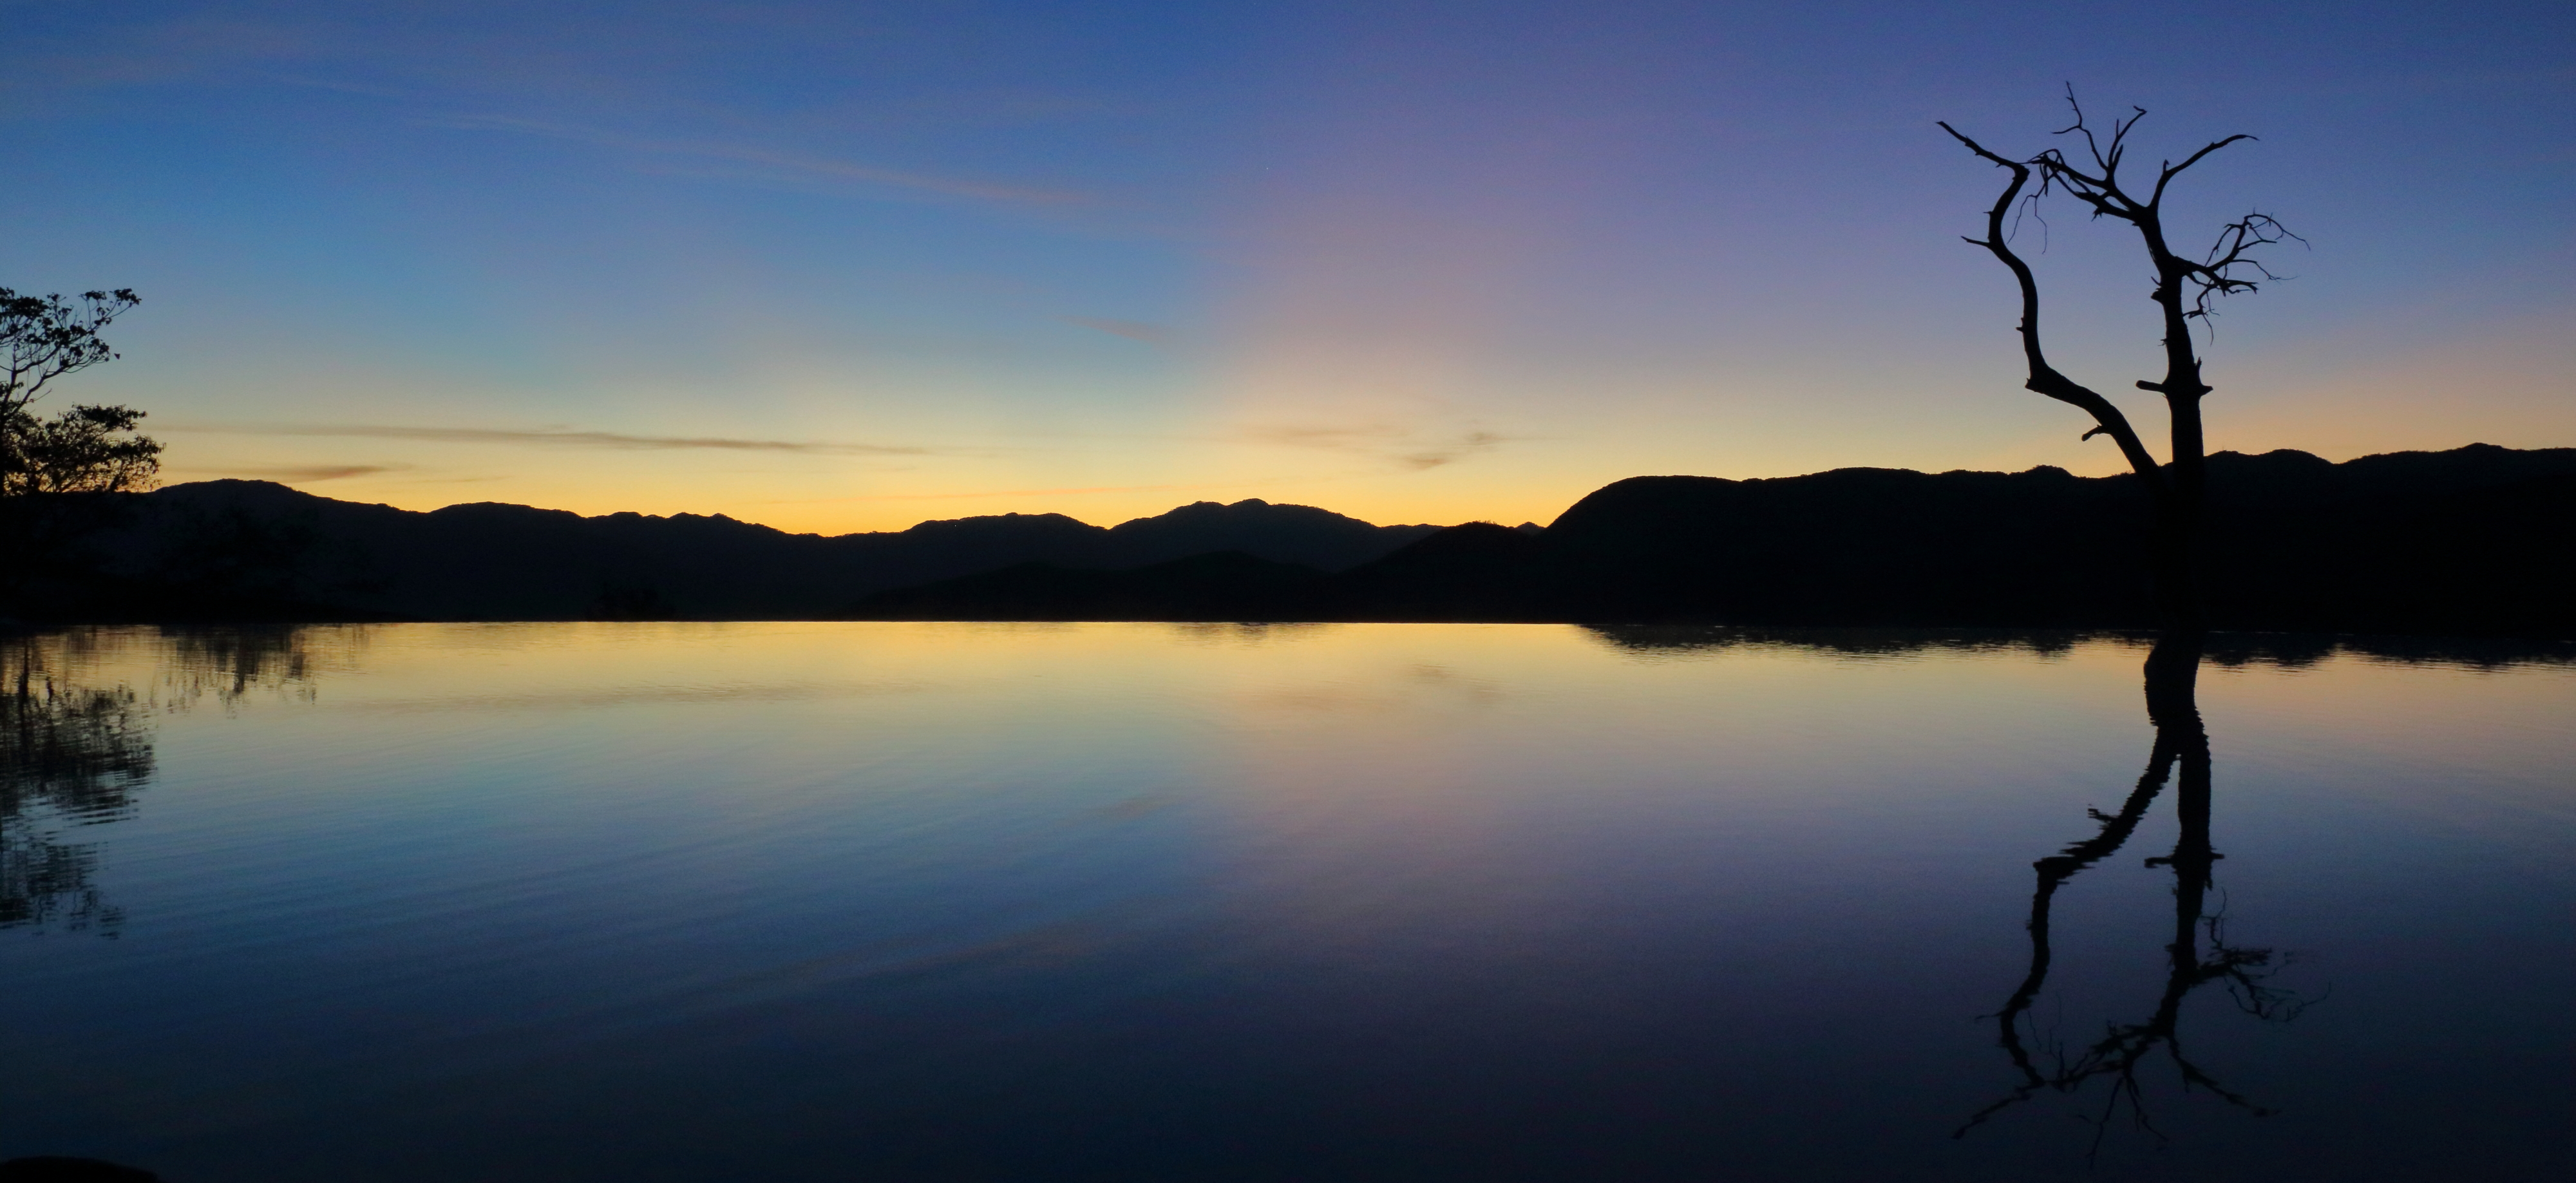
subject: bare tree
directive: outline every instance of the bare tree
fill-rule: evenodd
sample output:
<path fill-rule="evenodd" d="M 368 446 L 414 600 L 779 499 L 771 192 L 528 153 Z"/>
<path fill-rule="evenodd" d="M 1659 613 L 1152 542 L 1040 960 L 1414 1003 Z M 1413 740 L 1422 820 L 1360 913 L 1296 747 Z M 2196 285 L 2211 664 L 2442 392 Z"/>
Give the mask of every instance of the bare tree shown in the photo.
<path fill-rule="evenodd" d="M 2038 876 L 2027 926 L 2032 949 L 2028 971 L 1996 1018 L 2001 1042 L 2021 1078 L 2020 1086 L 1970 1118 L 1959 1135 L 2046 1089 L 2073 1094 L 2095 1079 L 2110 1082 L 2095 1140 L 2123 1102 L 2139 1125 L 2148 1124 L 2137 1072 L 2153 1052 L 2163 1049 L 2184 1082 L 2258 1114 L 2265 1109 L 2223 1086 L 2185 1056 L 2178 1031 L 2184 999 L 2202 987 L 2222 982 L 2246 1012 L 2270 1021 L 2295 1017 L 2303 1001 L 2268 985 L 2272 952 L 2228 945 L 2222 919 L 2206 907 L 2212 879 L 2210 747 L 2195 697 L 2204 626 L 2198 561 L 2207 508 L 2202 398 L 2210 393 L 2192 331 L 2218 299 L 2278 278 L 2256 257 L 2263 248 L 2298 239 L 2270 215 L 2253 211 L 2221 228 L 2209 250 L 2195 259 L 2176 252 L 2168 241 L 2164 201 L 2175 179 L 2214 153 L 2251 136 L 2233 135 L 2207 144 L 2178 162 L 2161 160 L 2142 195 L 2121 174 L 2142 108 L 2114 121 L 2105 139 L 2089 123 L 2069 88 L 2072 123 L 2056 134 L 2080 139 L 2082 159 L 2055 147 L 2018 161 L 1996 153 L 1945 123 L 1941 129 L 2010 176 L 1988 213 L 1985 238 L 1968 238 L 2009 268 L 2019 288 L 2027 389 L 2082 409 L 2094 419 L 2083 438 L 2106 434 L 2117 445 L 2151 502 L 2149 564 L 2166 630 L 2145 661 L 2145 698 L 2156 739 L 2147 767 L 2118 813 L 2093 813 L 2100 832 L 2034 864 Z M 2056 1050 L 2053 1068 L 2039 1065 L 2021 1031 L 2050 971 L 2050 904 L 2064 882 L 2122 847 L 2177 769 L 2180 839 L 2174 851 L 2147 864 L 2172 868 L 2175 908 L 2165 988 L 2146 1021 L 2113 1025 L 2081 1051 Z M 2011 245 L 2011 222 L 2050 191 L 2062 192 L 2100 218 L 2125 223 L 2139 235 L 2156 277 L 2150 297 L 2160 312 L 2165 373 L 2135 386 L 2163 396 L 2169 413 L 2169 453 L 2161 464 L 2116 403 L 2051 366 L 2040 333 L 2040 296 L 2034 273 Z"/>
<path fill-rule="evenodd" d="M 2273 1111 L 2228 1088 L 2186 1055 L 2180 1029 L 2184 1002 L 2197 990 L 2221 984 L 2242 1012 L 2267 1022 L 2290 1022 L 2311 1002 L 2268 982 L 2277 969 L 2272 950 L 2229 945 L 2222 913 L 2208 907 L 2218 855 L 2212 844 L 2212 779 L 2210 740 L 2196 701 L 2196 674 L 2202 654 L 2198 635 L 2173 631 L 2160 640 L 2146 659 L 2146 705 L 2155 736 L 2146 767 L 2117 814 L 2090 810 L 2097 833 L 2033 864 L 2037 877 L 2026 928 L 2032 950 L 2026 975 L 1993 1020 L 2021 1082 L 1953 1131 L 1956 1138 L 2045 1090 L 2073 1096 L 2098 1079 L 2109 1082 L 2101 1113 L 2094 1121 L 2093 1152 L 2098 1152 L 2113 1119 L 2124 1106 L 2135 1124 L 2153 1133 L 2139 1074 L 2153 1053 L 2163 1050 L 2186 1089 L 2200 1089 L 2259 1117 Z M 2172 869 L 2174 908 L 2165 983 L 2152 1014 L 2142 1022 L 2107 1024 L 2101 1037 L 2076 1051 L 2045 1041 L 2049 1064 L 2034 1056 L 2024 1030 L 2052 967 L 2051 905 L 2064 883 L 2125 846 L 2167 783 L 2177 781 L 2175 803 L 2181 831 L 2172 853 L 2146 859 L 2144 865 Z"/>
<path fill-rule="evenodd" d="M 2203 380 L 2191 324 L 2208 316 L 2216 297 L 2257 290 L 2258 282 L 2277 279 L 2256 257 L 2261 248 L 2297 238 L 2271 216 L 2256 211 L 2224 226 L 2205 255 L 2189 258 L 2169 246 L 2163 206 L 2169 187 L 2181 174 L 2220 149 L 2252 136 L 2238 134 L 2207 144 L 2179 162 L 2161 161 L 2143 197 L 2121 176 L 2131 133 L 2146 113 L 2142 107 L 2114 122 L 2106 141 L 2089 125 L 2070 87 L 2067 95 L 2074 121 L 2056 134 L 2080 138 L 2084 160 L 2055 147 L 2018 161 L 1992 151 L 1944 122 L 1938 125 L 1978 156 L 2009 172 L 2008 183 L 1988 212 L 1986 237 L 1966 240 L 1993 253 L 2017 278 L 2022 306 L 2019 328 L 2028 369 L 2027 389 L 2086 410 L 2096 424 L 2082 438 L 2107 434 L 2117 445 L 2150 497 L 2154 513 L 2149 555 L 2160 608 L 2171 626 L 2200 628 L 2201 610 L 2196 556 L 2205 514 L 2204 441 L 2200 400 L 2212 390 Z M 2138 233 L 2157 277 L 2150 297 L 2161 311 L 2165 371 L 2162 379 L 2137 381 L 2136 387 L 2163 395 L 2170 419 L 2170 456 L 2160 465 L 2121 410 L 2102 394 L 2065 376 L 2048 362 L 2041 340 L 2039 291 L 2032 270 L 2010 245 L 2009 227 L 2019 205 L 2032 204 L 2051 191 L 2062 192 L 2100 217 L 2126 223 Z"/>

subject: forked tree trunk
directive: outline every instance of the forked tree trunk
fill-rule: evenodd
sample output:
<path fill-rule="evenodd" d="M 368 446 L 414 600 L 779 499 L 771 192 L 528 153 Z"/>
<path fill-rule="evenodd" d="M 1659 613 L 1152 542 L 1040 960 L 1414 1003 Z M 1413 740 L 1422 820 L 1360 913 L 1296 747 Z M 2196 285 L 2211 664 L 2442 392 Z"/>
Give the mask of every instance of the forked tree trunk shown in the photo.
<path fill-rule="evenodd" d="M 2085 410 L 2096 424 L 2084 437 L 2111 436 L 2147 493 L 2152 521 L 2145 551 L 2157 605 L 2168 629 L 2195 637 L 2205 624 L 2201 563 L 2207 515 L 2202 398 L 2208 394 L 2190 332 L 2192 320 L 2206 315 L 2211 297 L 2257 288 L 2250 275 L 2276 279 L 2253 258 L 2253 251 L 2295 236 L 2259 211 L 2225 227 L 2205 262 L 2185 258 L 2169 248 L 2160 205 L 2170 181 L 2211 153 L 2248 136 L 2232 136 L 2207 145 L 2179 163 L 2163 163 L 2143 200 L 2124 190 L 2119 174 L 2127 135 L 2144 112 L 2115 123 L 2107 146 L 2098 141 L 2076 106 L 2074 123 L 2060 133 L 2081 135 L 2092 160 L 2089 171 L 2055 148 L 2023 161 L 1999 156 L 1943 122 L 1940 126 L 1981 158 L 2008 171 L 2011 179 L 1988 212 L 1986 237 L 1967 241 L 1986 249 L 2011 270 L 2019 287 L 2023 313 L 2018 326 L 2028 371 L 2025 388 Z M 2052 368 L 2041 344 L 2038 289 L 2031 268 L 2010 248 L 2007 221 L 2020 201 L 2058 188 L 2100 217 L 2128 223 L 2139 233 L 2157 278 L 2152 295 L 2162 322 L 2165 371 L 2160 380 L 2136 382 L 2137 387 L 2164 395 L 2170 425 L 2169 456 L 2159 463 L 2115 403 Z"/>

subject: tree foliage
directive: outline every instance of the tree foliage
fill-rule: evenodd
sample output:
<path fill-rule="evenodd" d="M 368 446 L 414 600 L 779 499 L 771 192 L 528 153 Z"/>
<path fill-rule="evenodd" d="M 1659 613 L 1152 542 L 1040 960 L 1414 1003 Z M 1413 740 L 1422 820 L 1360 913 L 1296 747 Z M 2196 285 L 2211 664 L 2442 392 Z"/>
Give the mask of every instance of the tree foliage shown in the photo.
<path fill-rule="evenodd" d="M 156 476 L 163 444 L 134 432 L 145 413 L 124 407 L 76 405 L 50 419 L 40 419 L 23 411 L 14 411 L 6 428 L 6 460 L 0 462 L 0 497 L 50 493 L 120 492 L 150 488 Z"/>
<path fill-rule="evenodd" d="M 150 487 L 157 472 L 162 445 L 135 432 L 145 413 L 120 406 L 78 405 L 48 420 L 28 410 L 54 379 L 117 357 L 99 331 L 140 301 L 131 289 L 86 292 L 71 301 L 55 293 L 36 297 L 0 287 L 0 498 L 49 493 L 128 491 Z"/>

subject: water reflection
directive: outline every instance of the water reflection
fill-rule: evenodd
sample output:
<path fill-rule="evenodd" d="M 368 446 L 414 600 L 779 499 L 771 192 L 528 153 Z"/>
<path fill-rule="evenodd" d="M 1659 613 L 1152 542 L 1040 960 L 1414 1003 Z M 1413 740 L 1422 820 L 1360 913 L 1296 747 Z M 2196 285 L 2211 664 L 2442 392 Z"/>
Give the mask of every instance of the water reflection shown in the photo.
<path fill-rule="evenodd" d="M 71 840 L 65 835 L 128 815 L 134 795 L 153 775 L 151 720 L 130 686 L 86 687 L 72 677 L 83 648 L 77 635 L 0 638 L 0 927 L 31 926 L 114 935 L 123 919 L 121 911 L 105 902 L 91 880 L 99 859 L 95 844 Z"/>
<path fill-rule="evenodd" d="M 174 629 L 162 631 L 161 685 L 172 705 L 186 705 L 209 697 L 228 708 L 256 690 L 311 701 L 316 695 L 315 675 L 321 662 L 316 644 L 323 644 L 342 656 L 364 639 L 363 629 L 283 626 L 248 626 L 244 627 Z"/>
<path fill-rule="evenodd" d="M 1410 626 L 867 625 L 468 626 L 100 633 L 8 642 L 10 838 L 113 839 L 98 870 L 12 860 L 12 915 L 106 913 L 89 882 L 134 913 L 120 942 L 2 940 L 0 1142 L 137 1161 L 196 1179 L 1166 1178 L 2271 1179 L 2445 1177 L 2440 1164 L 2564 1164 L 2565 910 L 2576 897 L 2568 670 L 2396 669 L 2564 661 L 2551 650 L 2371 652 L 2343 638 L 2223 637 L 2154 653 L 2143 734 L 2134 695 L 2147 638 L 2051 634 Z M 2328 948 L 2339 990 L 2284 1032 L 2302 974 L 2262 945 Z M 89 779 L 43 774 L 45 750 L 120 751 Z M 136 824 L 82 832 L 54 802 L 85 802 Z M 2231 794 L 2216 833 L 2209 710 Z M 2475 1007 L 2453 1005 L 2461 979 L 2492 986 Z"/>
<path fill-rule="evenodd" d="M 2062 656 L 2081 643 L 2106 639 L 2142 644 L 2158 639 L 2152 634 L 2117 631 L 1801 627 L 1781 628 L 1681 625 L 1587 625 L 1583 629 L 1596 640 L 1633 655 L 1698 654 L 1744 649 L 1795 649 L 1854 657 L 1900 656 L 1927 653 L 2025 653 L 2045 657 Z M 2533 665 L 2576 665 L 2576 642 L 2511 638 L 2455 638 L 2282 633 L 2223 633 L 2203 636 L 2198 647 L 2202 661 L 2228 668 L 2258 665 L 2295 669 L 2313 667 L 2339 654 L 2410 665 L 2439 665 L 2491 670 Z"/>
<path fill-rule="evenodd" d="M 90 630 L 0 636 L 0 926 L 118 935 L 125 912 L 105 900 L 94 881 L 100 854 L 98 842 L 75 839 L 90 828 L 129 817 L 155 770 L 153 715 L 210 699 L 229 709 L 255 690 L 312 700 L 315 630 L 287 627 L 165 629 L 141 646 L 159 674 L 139 694 L 132 678 L 111 672 L 135 647 L 136 634 Z"/>
<path fill-rule="evenodd" d="M 2197 699 L 2200 669 L 2260 666 L 2303 672 L 2345 655 L 2381 663 L 2487 671 L 2576 664 L 2576 644 L 2550 641 L 2259 634 L 2157 636 L 2144 661 L 2143 691 L 2154 741 L 2133 787 L 2116 811 L 2089 810 L 2095 831 L 2036 863 L 2026 923 L 2030 955 L 2024 975 L 1989 1021 L 2018 1081 L 1953 1130 L 1957 1139 L 2045 1093 L 2079 1103 L 2091 1130 L 2086 1161 L 2096 1161 L 2112 1128 L 2124 1123 L 2164 1143 L 2142 1076 L 2165 1071 L 2184 1093 L 2200 1092 L 2250 1116 L 2272 1116 L 2272 1101 L 2232 1087 L 2187 1048 L 2185 1015 L 2190 999 L 2215 985 L 2239 1012 L 2261 1023 L 2288 1023 L 2322 998 L 2284 988 L 2275 978 L 2292 960 L 2272 948 L 2233 944 L 2215 869 L 2224 856 L 2214 847 L 2211 738 Z M 2145 867 L 2170 871 L 2172 907 L 2159 990 L 2143 1018 L 2109 1017 L 2090 1038 L 2063 1039 L 2042 1028 L 2032 1013 L 2048 988 L 2052 967 L 2052 908 L 2062 887 L 2079 874 L 2118 853 L 2130 842 L 2159 799 L 2170 796 L 2178 831 L 2172 850 L 2143 859 Z M 1594 638 L 1635 656 L 1700 655 L 1724 651 L 1790 649 L 1867 660 L 1941 653 L 2016 653 L 2055 658 L 2104 633 L 1604 626 L 1588 629 Z M 2108 634 L 2110 640 L 2143 641 L 2133 634 Z"/>
<path fill-rule="evenodd" d="M 1968 651 L 2024 652 L 2047 656 L 2064 654 L 2080 642 L 2102 635 L 2070 630 L 1967 629 L 1946 631 L 1917 628 L 1847 627 L 1790 627 L 1778 628 L 1702 625 L 1585 625 L 1583 630 L 1596 639 L 1631 655 L 1700 654 L 1742 649 L 1781 648 L 1860 657 L 1905 655 L 1931 651 Z"/>
<path fill-rule="evenodd" d="M 2211 761 L 2209 735 L 2195 699 L 2204 642 L 2197 633 L 2161 637 L 2145 662 L 2145 699 L 2155 738 L 2146 767 L 2117 814 L 2091 811 L 2099 832 L 2035 863 L 2037 878 L 2027 924 L 2031 950 L 2028 973 L 1996 1016 L 2001 1044 L 2022 1080 L 2010 1093 L 1976 1113 L 1956 1132 L 1957 1137 L 2044 1090 L 2078 1094 L 2096 1081 L 2108 1082 L 2090 1150 L 2097 1152 L 2114 1118 L 2124 1110 L 2137 1127 L 2155 1133 L 2137 1075 L 2150 1056 L 2162 1049 L 2187 1088 L 2199 1088 L 2257 1116 L 2273 1111 L 2224 1085 L 2186 1056 L 2178 1028 L 2184 999 L 2203 987 L 2222 982 L 2240 1010 L 2261 1020 L 2287 1022 L 2310 1001 L 2267 983 L 2276 967 L 2273 950 L 2229 945 L 2222 914 L 2208 910 L 2218 854 L 2211 841 Z M 2153 1011 L 2144 1021 L 2110 1024 L 2104 1036 L 2079 1050 L 2050 1045 L 2044 1067 L 2031 1051 L 2030 1010 L 2046 984 L 2051 964 L 2051 904 L 2060 886 L 2124 846 L 2168 783 L 2175 783 L 2179 839 L 2171 853 L 2145 860 L 2149 867 L 2169 867 L 2174 874 L 2174 916 L 2165 985 Z"/>

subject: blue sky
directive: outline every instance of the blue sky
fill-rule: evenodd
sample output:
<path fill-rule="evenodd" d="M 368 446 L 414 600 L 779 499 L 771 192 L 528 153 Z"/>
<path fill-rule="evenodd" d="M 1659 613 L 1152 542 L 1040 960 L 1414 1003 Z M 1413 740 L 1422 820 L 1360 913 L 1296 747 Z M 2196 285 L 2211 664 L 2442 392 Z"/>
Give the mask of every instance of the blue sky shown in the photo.
<path fill-rule="evenodd" d="M 2210 348 L 2212 444 L 2347 456 L 2404 448 L 2576 445 L 2575 11 L 2562 4 L 1177 4 L 0 3 L 17 64 L 1 87 L 0 284 L 30 291 L 131 285 L 147 299 L 112 335 L 125 358 L 66 385 L 60 398 L 136 404 L 170 444 L 168 477 L 257 476 L 407 508 L 496 499 L 596 511 L 711 512 L 825 533 L 1016 509 L 1113 521 L 1197 499 L 1303 501 L 1382 521 L 1543 520 L 1594 486 L 1641 472 L 1765 477 L 1849 465 L 2111 471 L 2117 456 L 2071 411 L 2019 390 L 2006 276 L 1956 236 L 1974 231 L 1997 178 L 1932 127 L 1943 118 L 2011 152 L 2048 146 L 2069 82 L 2102 115 L 2144 105 L 2143 155 L 2179 154 L 2232 131 L 2258 134 L 2200 167 L 2175 200 L 2184 239 L 2255 207 L 2307 236 L 2278 261 L 2296 279 L 2227 305 Z M 2038 231 L 2060 366 L 2106 390 L 2155 372 L 2145 270 L 2132 243 L 2062 207 Z"/>

